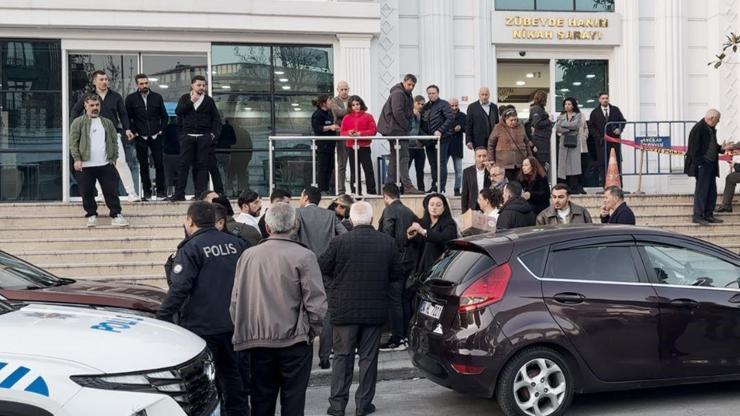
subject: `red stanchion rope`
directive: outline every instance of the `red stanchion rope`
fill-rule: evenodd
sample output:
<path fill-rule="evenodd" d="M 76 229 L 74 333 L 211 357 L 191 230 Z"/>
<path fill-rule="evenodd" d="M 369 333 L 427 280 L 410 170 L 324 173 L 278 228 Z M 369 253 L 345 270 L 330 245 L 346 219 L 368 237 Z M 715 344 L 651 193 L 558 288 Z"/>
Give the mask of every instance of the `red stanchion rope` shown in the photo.
<path fill-rule="evenodd" d="M 605 140 L 612 143 L 616 143 L 645 151 L 673 155 L 685 155 L 687 151 L 687 147 L 681 146 L 662 147 L 638 145 L 634 141 L 617 138 L 607 135 L 605 135 Z M 727 163 L 732 163 L 732 159 L 734 155 L 740 155 L 740 150 L 734 150 L 726 153 L 719 156 L 719 160 L 729 162 Z"/>

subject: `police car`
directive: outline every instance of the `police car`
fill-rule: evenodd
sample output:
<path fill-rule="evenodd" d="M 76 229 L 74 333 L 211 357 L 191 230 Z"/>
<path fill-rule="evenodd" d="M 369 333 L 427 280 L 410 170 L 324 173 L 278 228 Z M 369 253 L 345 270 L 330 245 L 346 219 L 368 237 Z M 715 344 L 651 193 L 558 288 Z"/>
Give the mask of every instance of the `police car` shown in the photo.
<path fill-rule="evenodd" d="M 7 416 L 208 416 L 216 415 L 218 400 L 215 385 L 215 367 L 204 341 L 188 331 L 168 323 L 131 314 L 112 313 L 91 309 L 35 304 L 14 307 L 0 298 L 0 415 Z"/>

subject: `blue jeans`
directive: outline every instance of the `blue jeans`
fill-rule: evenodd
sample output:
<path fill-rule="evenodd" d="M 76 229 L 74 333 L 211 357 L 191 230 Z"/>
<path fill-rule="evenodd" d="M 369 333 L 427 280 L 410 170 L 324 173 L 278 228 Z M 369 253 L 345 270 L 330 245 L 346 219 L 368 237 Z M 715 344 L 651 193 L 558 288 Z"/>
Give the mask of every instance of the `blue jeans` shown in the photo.
<path fill-rule="evenodd" d="M 453 162 L 454 174 L 455 172 L 454 181 L 454 189 L 459 191 L 461 189 L 462 181 L 462 158 L 456 157 L 448 154 L 448 161 L 450 157 Z"/>
<path fill-rule="evenodd" d="M 445 191 L 447 176 L 447 163 L 449 152 L 449 143 L 440 143 L 440 159 L 443 163 L 440 163 L 440 185 L 437 191 L 441 193 Z M 436 188 L 437 182 L 437 155 L 435 147 L 435 142 L 434 141 L 425 146 L 427 157 L 431 166 L 432 184 L 432 189 Z"/>

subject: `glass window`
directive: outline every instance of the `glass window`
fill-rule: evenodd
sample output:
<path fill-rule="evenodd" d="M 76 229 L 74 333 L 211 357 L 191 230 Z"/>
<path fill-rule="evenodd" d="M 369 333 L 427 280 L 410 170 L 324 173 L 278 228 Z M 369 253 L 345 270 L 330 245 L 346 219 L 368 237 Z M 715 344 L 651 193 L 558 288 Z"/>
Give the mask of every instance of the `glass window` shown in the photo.
<path fill-rule="evenodd" d="M 535 10 L 535 0 L 496 0 L 495 4 L 496 10 Z"/>
<path fill-rule="evenodd" d="M 577 247 L 551 252 L 549 259 L 549 270 L 548 277 L 560 279 L 597 281 L 626 282 L 637 282 L 638 280 L 631 253 L 631 246 L 617 246 L 605 245 L 598 246 Z"/>
<path fill-rule="evenodd" d="M 547 258 L 547 248 L 537 249 L 537 250 L 526 253 L 520 256 L 520 259 L 532 273 L 539 277 L 543 275 L 544 270 L 545 262 Z"/>
<path fill-rule="evenodd" d="M 0 40 L 0 201 L 39 200 L 60 200 L 62 196 L 62 157 L 61 60 L 60 41 L 12 39 L 14 40 Z"/>
<path fill-rule="evenodd" d="M 562 101 L 568 97 L 574 97 L 578 103 L 580 110 L 585 113 L 587 119 L 591 110 L 598 106 L 598 94 L 603 91 L 608 91 L 608 60 L 557 60 L 555 66 L 555 93 L 556 109 L 559 113 L 563 111 L 563 106 Z"/>
<path fill-rule="evenodd" d="M 656 282 L 663 284 L 685 286 L 698 286 L 740 289 L 740 268 L 733 264 L 712 256 L 692 250 L 687 248 L 657 245 L 645 245 L 643 249 L 650 264 L 649 271 L 653 276 Z"/>
<path fill-rule="evenodd" d="M 19 259 L 2 252 L 0 252 L 0 288 L 12 290 L 23 290 L 29 288 L 36 288 L 52 286 L 60 283 L 59 279 L 45 271 L 29 264 Z"/>
<path fill-rule="evenodd" d="M 574 7 L 573 0 L 537 0 L 536 6 L 537 10 L 548 11 L 568 11 L 573 10 Z"/>
<path fill-rule="evenodd" d="M 575 9 L 578 11 L 606 12 L 614 12 L 614 0 L 575 0 Z"/>
<path fill-rule="evenodd" d="M 333 81 L 332 70 L 333 66 L 331 48 L 323 47 L 281 46 L 273 48 L 275 83 L 275 92 L 306 92 L 331 94 L 333 90 Z"/>
<path fill-rule="evenodd" d="M 469 251 L 459 251 L 453 250 L 447 252 L 439 261 L 432 266 L 428 274 L 424 279 L 438 279 L 445 280 L 457 283 L 465 283 L 478 276 L 496 265 L 495 261 L 491 257 L 477 252 Z"/>
<path fill-rule="evenodd" d="M 169 115 L 173 116 L 179 98 L 190 90 L 190 81 L 194 75 L 207 75 L 207 57 L 203 55 L 155 55 L 143 54 L 142 59 L 142 71 L 149 76 L 150 88 L 154 91 L 162 95 Z M 131 88 L 126 90 L 130 93 L 135 90 L 135 84 L 132 84 Z"/>
<path fill-rule="evenodd" d="M 270 46 L 251 46 L 213 45 L 212 50 L 212 78 L 214 95 L 217 92 L 270 92 L 272 80 L 271 51 Z"/>

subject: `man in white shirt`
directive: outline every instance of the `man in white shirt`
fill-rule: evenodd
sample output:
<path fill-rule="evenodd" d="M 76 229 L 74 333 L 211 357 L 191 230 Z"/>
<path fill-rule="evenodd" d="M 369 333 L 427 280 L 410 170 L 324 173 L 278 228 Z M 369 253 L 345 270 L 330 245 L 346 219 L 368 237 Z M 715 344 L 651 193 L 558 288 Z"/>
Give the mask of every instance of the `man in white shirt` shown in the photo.
<path fill-rule="evenodd" d="M 491 182 L 486 168 L 487 150 L 485 147 L 479 147 L 475 149 L 475 164 L 463 170 L 463 174 L 461 198 L 461 209 L 463 214 L 470 209 L 479 210 L 478 198 L 478 194 L 481 190 L 490 186 Z"/>
<path fill-rule="evenodd" d="M 115 127 L 111 121 L 100 116 L 101 100 L 96 94 L 86 94 L 84 98 L 85 114 L 76 118 L 70 128 L 70 152 L 73 158 L 75 174 L 86 215 L 88 228 L 96 226 L 97 210 L 94 194 L 96 181 L 100 182 L 101 188 L 112 219 L 111 225 L 118 226 L 127 226 L 128 222 L 121 216 L 121 206 L 117 191 L 119 176 L 115 166 L 118 156 L 118 137 Z"/>
<path fill-rule="evenodd" d="M 235 221 L 241 223 L 252 226 L 259 232 L 259 221 L 262 205 L 261 199 L 257 193 L 250 190 L 245 190 L 238 198 L 237 202 L 241 212 L 235 219 Z"/>

